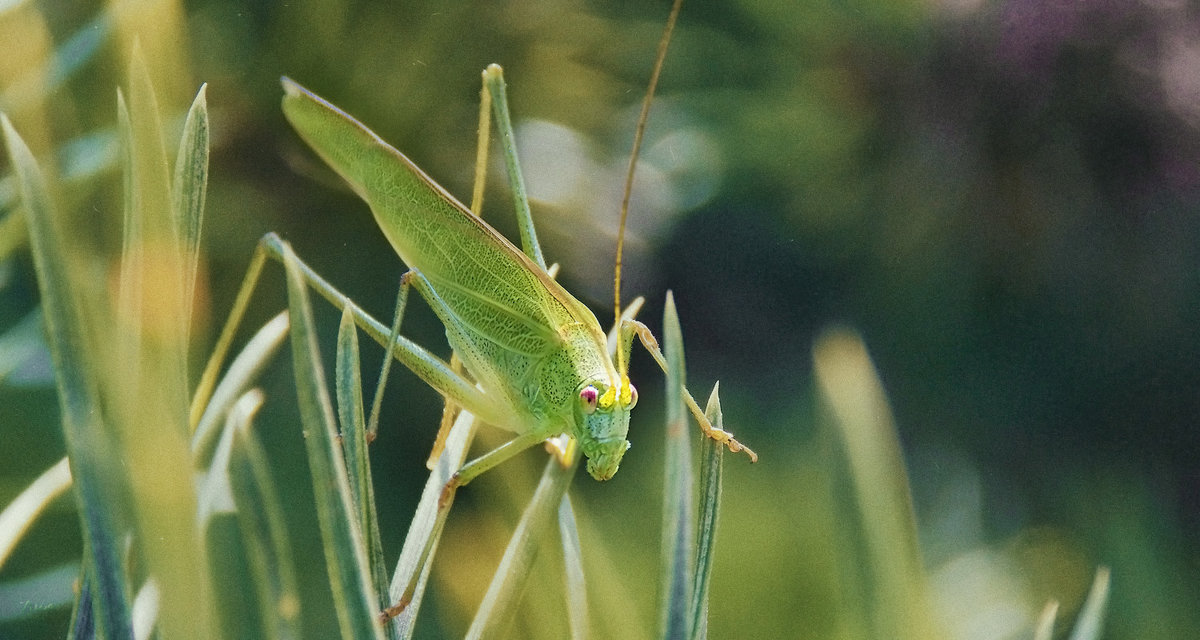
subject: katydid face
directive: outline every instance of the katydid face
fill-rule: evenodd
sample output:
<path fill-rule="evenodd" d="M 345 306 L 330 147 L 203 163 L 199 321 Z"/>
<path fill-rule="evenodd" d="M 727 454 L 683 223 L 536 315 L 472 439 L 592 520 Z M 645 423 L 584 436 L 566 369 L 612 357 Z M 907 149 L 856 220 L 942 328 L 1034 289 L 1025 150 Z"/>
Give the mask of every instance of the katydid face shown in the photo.
<path fill-rule="evenodd" d="M 587 460 L 587 470 L 594 479 L 602 481 L 610 479 L 616 472 L 623 456 L 630 445 L 627 439 L 630 411 L 636 405 L 638 392 L 623 375 L 621 383 L 616 386 L 610 386 L 598 381 L 584 386 L 579 393 L 578 409 L 576 415 L 580 445 Z"/>

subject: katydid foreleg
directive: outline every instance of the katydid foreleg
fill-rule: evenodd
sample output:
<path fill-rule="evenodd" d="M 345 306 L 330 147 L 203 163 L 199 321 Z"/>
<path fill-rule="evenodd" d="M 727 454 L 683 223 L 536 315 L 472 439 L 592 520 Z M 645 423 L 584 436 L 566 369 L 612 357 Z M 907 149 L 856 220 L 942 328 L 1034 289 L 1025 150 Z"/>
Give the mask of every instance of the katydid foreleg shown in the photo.
<path fill-rule="evenodd" d="M 732 452 L 745 452 L 754 463 L 758 460 L 755 452 L 735 439 L 733 434 L 711 423 L 685 385 L 681 391 L 684 400 L 704 435 L 724 445 Z M 669 367 L 656 338 L 645 324 L 632 318 L 622 318 L 620 332 L 621 347 L 627 358 L 631 349 L 633 336 L 636 335 L 643 346 L 664 372 L 668 372 Z"/>

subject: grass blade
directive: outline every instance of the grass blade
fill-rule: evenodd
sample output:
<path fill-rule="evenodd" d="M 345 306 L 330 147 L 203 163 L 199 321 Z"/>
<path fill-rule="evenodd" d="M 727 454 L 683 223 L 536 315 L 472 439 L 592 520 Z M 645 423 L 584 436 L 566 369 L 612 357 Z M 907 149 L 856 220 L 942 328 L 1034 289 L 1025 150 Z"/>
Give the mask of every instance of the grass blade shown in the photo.
<path fill-rule="evenodd" d="M 1052 640 L 1054 627 L 1059 606 L 1058 601 L 1050 601 L 1044 608 L 1036 624 L 1033 640 Z"/>
<path fill-rule="evenodd" d="M 191 446 L 193 458 L 198 466 L 206 467 L 219 432 L 217 428 L 234 404 L 275 354 L 286 338 L 289 325 L 288 313 L 284 311 L 278 314 L 264 325 L 251 339 L 230 365 L 229 369 L 216 387 L 203 411 L 192 438 Z"/>
<path fill-rule="evenodd" d="M 368 448 L 367 431 L 363 407 L 360 359 L 356 328 L 351 307 L 347 305 L 342 314 L 337 345 L 335 384 L 339 419 L 342 426 L 342 445 L 355 511 L 368 555 L 372 583 L 377 597 L 376 606 L 381 610 L 389 606 L 387 591 L 387 577 L 376 511 Z"/>
<path fill-rule="evenodd" d="M 564 555 L 565 573 L 565 588 L 567 596 L 567 617 L 572 640 L 586 640 L 589 634 L 588 607 L 586 582 L 583 565 L 582 552 L 577 523 L 569 495 L 564 495 L 558 510 L 558 525 Z"/>
<path fill-rule="evenodd" d="M 27 529 L 48 505 L 71 486 L 71 477 L 67 458 L 64 458 L 44 472 L 0 513 L 0 568 L 2 568 L 9 555 Z"/>
<path fill-rule="evenodd" d="M 140 49 L 135 46 L 129 68 L 128 113 L 121 113 L 126 212 L 126 225 L 120 263 L 120 287 L 115 315 L 105 306 L 98 318 L 109 319 L 97 328 L 104 367 L 100 372 L 101 388 L 120 445 L 136 526 L 133 539 L 134 558 L 144 566 L 144 575 L 152 576 L 158 592 L 157 629 L 163 638 L 211 638 L 216 630 L 210 625 L 215 609 L 206 547 L 195 522 L 198 506 L 187 422 L 187 344 L 182 291 L 182 255 L 173 227 L 169 172 L 157 99 Z"/>
<path fill-rule="evenodd" d="M 237 506 L 237 520 L 257 593 L 263 634 L 265 638 L 286 639 L 299 637 L 299 594 L 291 560 L 292 548 L 288 539 L 283 509 L 274 485 L 266 455 L 250 428 L 253 415 L 261 401 L 261 394 L 256 394 L 238 402 L 231 413 L 233 426 L 233 445 L 230 452 L 228 472 L 234 500 Z"/>
<path fill-rule="evenodd" d="M 662 549 L 664 564 L 662 568 L 660 626 L 663 638 L 688 638 L 689 609 L 693 600 L 690 591 L 694 583 L 695 537 L 692 457 L 688 416 L 682 393 L 685 383 L 685 367 L 682 334 L 672 294 L 668 291 L 664 309 L 664 355 L 668 363 L 666 390 L 666 433 Z"/>
<path fill-rule="evenodd" d="M 35 309 L 29 313 L 0 337 L 0 382 L 4 381 L 7 376 L 14 372 L 38 350 L 42 342 L 41 336 L 42 330 L 42 315 L 40 311 Z"/>
<path fill-rule="evenodd" d="M 86 561 L 81 570 L 78 582 L 79 586 L 71 617 L 71 621 L 66 640 L 90 640 L 100 637 L 96 628 L 93 593 L 94 589 L 94 581 L 91 576 L 91 572 Z M 85 548 L 84 556 L 85 560 L 90 556 Z"/>
<path fill-rule="evenodd" d="M 702 438 L 700 482 L 701 489 L 697 546 L 695 583 L 692 590 L 691 619 L 691 639 L 707 638 L 708 597 L 715 546 L 717 526 L 722 487 L 724 445 L 710 438 Z M 704 411 L 712 426 L 723 429 L 723 418 L 718 392 L 718 386 L 715 384 Z"/>
<path fill-rule="evenodd" d="M 206 86 L 202 84 L 187 114 L 176 159 L 172 190 L 176 237 L 181 254 L 182 268 L 182 311 L 185 336 L 189 328 L 193 304 L 209 163 L 209 126 L 206 98 Z"/>
<path fill-rule="evenodd" d="M 407 639 L 412 637 L 432 562 L 420 566 L 420 557 L 429 540 L 433 538 L 430 559 L 435 555 L 441 531 L 437 526 L 438 503 L 444 487 L 454 472 L 458 470 L 464 462 L 477 425 L 475 417 L 467 411 L 460 411 L 447 437 L 442 453 L 438 458 L 425 485 L 391 580 L 388 597 L 390 602 L 399 602 L 414 575 L 420 573 L 411 601 L 407 608 L 393 619 L 391 623 L 401 638 Z"/>
<path fill-rule="evenodd" d="M 1110 579 L 1110 570 L 1106 567 L 1100 567 L 1097 571 L 1091 588 L 1071 634 L 1068 640 L 1098 640 L 1103 630 L 1103 621 L 1109 593 Z"/>
<path fill-rule="evenodd" d="M 517 605 L 542 540 L 556 513 L 574 476 L 579 458 L 577 448 L 569 466 L 564 467 L 554 456 L 548 461 L 533 497 L 524 511 L 473 621 L 465 637 L 471 639 L 503 637 L 516 611 Z"/>
<path fill-rule="evenodd" d="M 295 379 L 313 484 L 316 507 L 338 622 L 343 638 L 382 638 L 382 628 L 376 621 L 377 610 L 362 535 L 357 526 L 344 462 L 336 442 L 336 428 L 320 355 L 306 285 L 291 248 L 284 245 L 284 262 L 286 267 Z"/>
<path fill-rule="evenodd" d="M 90 575 L 91 592 L 82 600 L 92 599 L 90 607 L 98 637 L 127 636 L 132 633 L 132 622 L 121 560 L 122 515 L 119 510 L 122 482 L 104 462 L 112 457 L 112 444 L 102 421 L 97 389 L 89 375 L 95 368 L 86 356 L 90 352 L 85 338 L 75 283 L 71 279 L 66 259 L 67 247 L 48 189 L 32 155 L 5 115 L 0 115 L 7 150 L 16 174 L 29 228 L 30 243 L 38 278 L 49 345 L 55 368 L 64 434 L 76 490 L 85 542 L 85 574 Z"/>
<path fill-rule="evenodd" d="M 873 599 L 868 613 L 875 637 L 921 640 L 938 637 L 928 616 L 924 571 L 917 546 L 916 531 L 907 479 L 891 413 L 882 387 L 862 340 L 850 330 L 834 329 L 819 337 L 814 348 L 815 373 L 822 397 L 836 425 L 846 456 L 867 552 L 866 576 Z"/>
<path fill-rule="evenodd" d="M 19 209 L 5 210 L 9 200 L 15 201 L 15 195 L 8 197 L 9 189 L 4 188 L 9 186 L 9 180 L 0 181 L 0 213 L 6 214 L 0 220 L 0 261 L 7 259 L 24 245 L 28 236 L 25 217 Z"/>
<path fill-rule="evenodd" d="M 14 113 L 18 113 L 39 103 L 48 96 L 58 93 L 64 85 L 91 62 L 114 31 L 110 12 L 102 10 L 90 21 L 79 29 L 65 41 L 55 47 L 54 54 L 46 63 L 27 69 L 23 75 L 12 80 L 0 95 L 0 102 Z"/>

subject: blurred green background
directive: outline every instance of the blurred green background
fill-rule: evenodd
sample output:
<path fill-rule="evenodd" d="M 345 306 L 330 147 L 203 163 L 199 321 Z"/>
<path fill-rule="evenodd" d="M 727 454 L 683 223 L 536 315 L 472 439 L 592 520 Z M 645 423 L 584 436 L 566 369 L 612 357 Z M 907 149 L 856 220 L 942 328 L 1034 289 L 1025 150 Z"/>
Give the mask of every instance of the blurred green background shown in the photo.
<path fill-rule="evenodd" d="M 674 290 L 688 347 L 689 379 L 697 393 L 720 378 L 727 426 L 763 458 L 756 466 L 729 457 L 710 620 L 713 637 L 855 638 L 859 602 L 845 587 L 859 560 L 846 532 L 856 530 L 845 474 L 812 382 L 812 342 L 831 323 L 854 327 L 865 340 L 891 402 L 910 480 L 933 615 L 952 638 L 1027 638 L 1039 609 L 1054 597 L 1072 617 L 1098 564 L 1113 571 L 1107 639 L 1200 637 L 1200 276 L 1200 16 L 1194 3 L 1024 0 L 730 2 L 685 4 L 653 108 L 632 211 L 624 292 L 648 296 L 643 318 L 658 331 L 664 293 Z M 549 260 L 562 263 L 561 280 L 606 319 L 609 310 L 617 207 L 634 122 L 668 6 L 643 2 L 482 2 L 99 3 L 31 0 L 0 3 L 0 105 L 35 149 L 49 155 L 77 137 L 110 129 L 133 33 L 148 50 L 164 115 L 181 115 L 200 82 L 206 82 L 215 139 L 205 227 L 206 335 L 195 351 L 202 362 L 260 235 L 276 230 L 315 268 L 376 316 L 389 317 L 401 266 L 362 205 L 292 135 L 279 111 L 279 75 L 288 75 L 360 118 L 462 199 L 470 197 L 480 72 L 491 61 L 504 65 L 521 154 Z M 662 378 L 643 353 L 632 364 L 642 400 L 621 474 L 607 484 L 577 481 L 597 614 L 617 617 L 596 629 L 653 628 Z M 461 636 L 516 516 L 490 508 L 532 483 L 541 459 L 532 453 L 499 476 L 474 483 L 454 507 L 420 637 Z M 417 496 L 440 408 L 437 395 L 401 371 L 390 386 L 373 460 L 389 562 L 393 562 Z M 46 362 L 35 358 L 0 387 L 0 503 L 5 503 L 64 453 Z M 262 383 L 274 404 L 261 425 L 293 504 L 303 506 L 308 488 L 286 363 Z M 61 500 L 0 573 L 0 582 L 18 581 L 79 559 L 79 535 L 70 501 Z M 112 170 L 65 187 L 81 221 L 102 236 L 119 233 L 98 212 L 120 210 L 120 180 Z M 37 302 L 27 252 L 0 264 L 0 328 L 9 329 Z M 58 606 L 7 619 L 0 637 L 54 637 L 66 630 L 68 610 Z M 272 268 L 252 313 L 262 322 L 284 305 L 281 270 Z M 513 228 L 508 195 L 495 178 L 484 215 L 505 232 Z M 422 307 L 404 327 L 422 344 L 445 345 L 433 316 Z M 525 606 L 553 621 L 559 602 L 554 586 L 533 584 Z M 364 345 L 368 382 L 381 353 Z M 320 566 L 304 582 L 319 602 Z M 320 309 L 332 337 L 338 314 Z M 309 609 L 305 625 L 329 624 Z"/>

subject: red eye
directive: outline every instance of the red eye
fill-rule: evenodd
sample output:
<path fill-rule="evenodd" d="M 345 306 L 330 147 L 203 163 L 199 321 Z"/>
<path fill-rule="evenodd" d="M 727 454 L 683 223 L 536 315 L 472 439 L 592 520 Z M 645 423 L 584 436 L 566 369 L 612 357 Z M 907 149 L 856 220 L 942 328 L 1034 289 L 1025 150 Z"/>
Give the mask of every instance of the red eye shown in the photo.
<path fill-rule="evenodd" d="M 583 404 L 583 409 L 586 414 L 591 414 L 596 410 L 599 393 L 595 386 L 589 385 L 580 392 L 580 397 Z"/>

